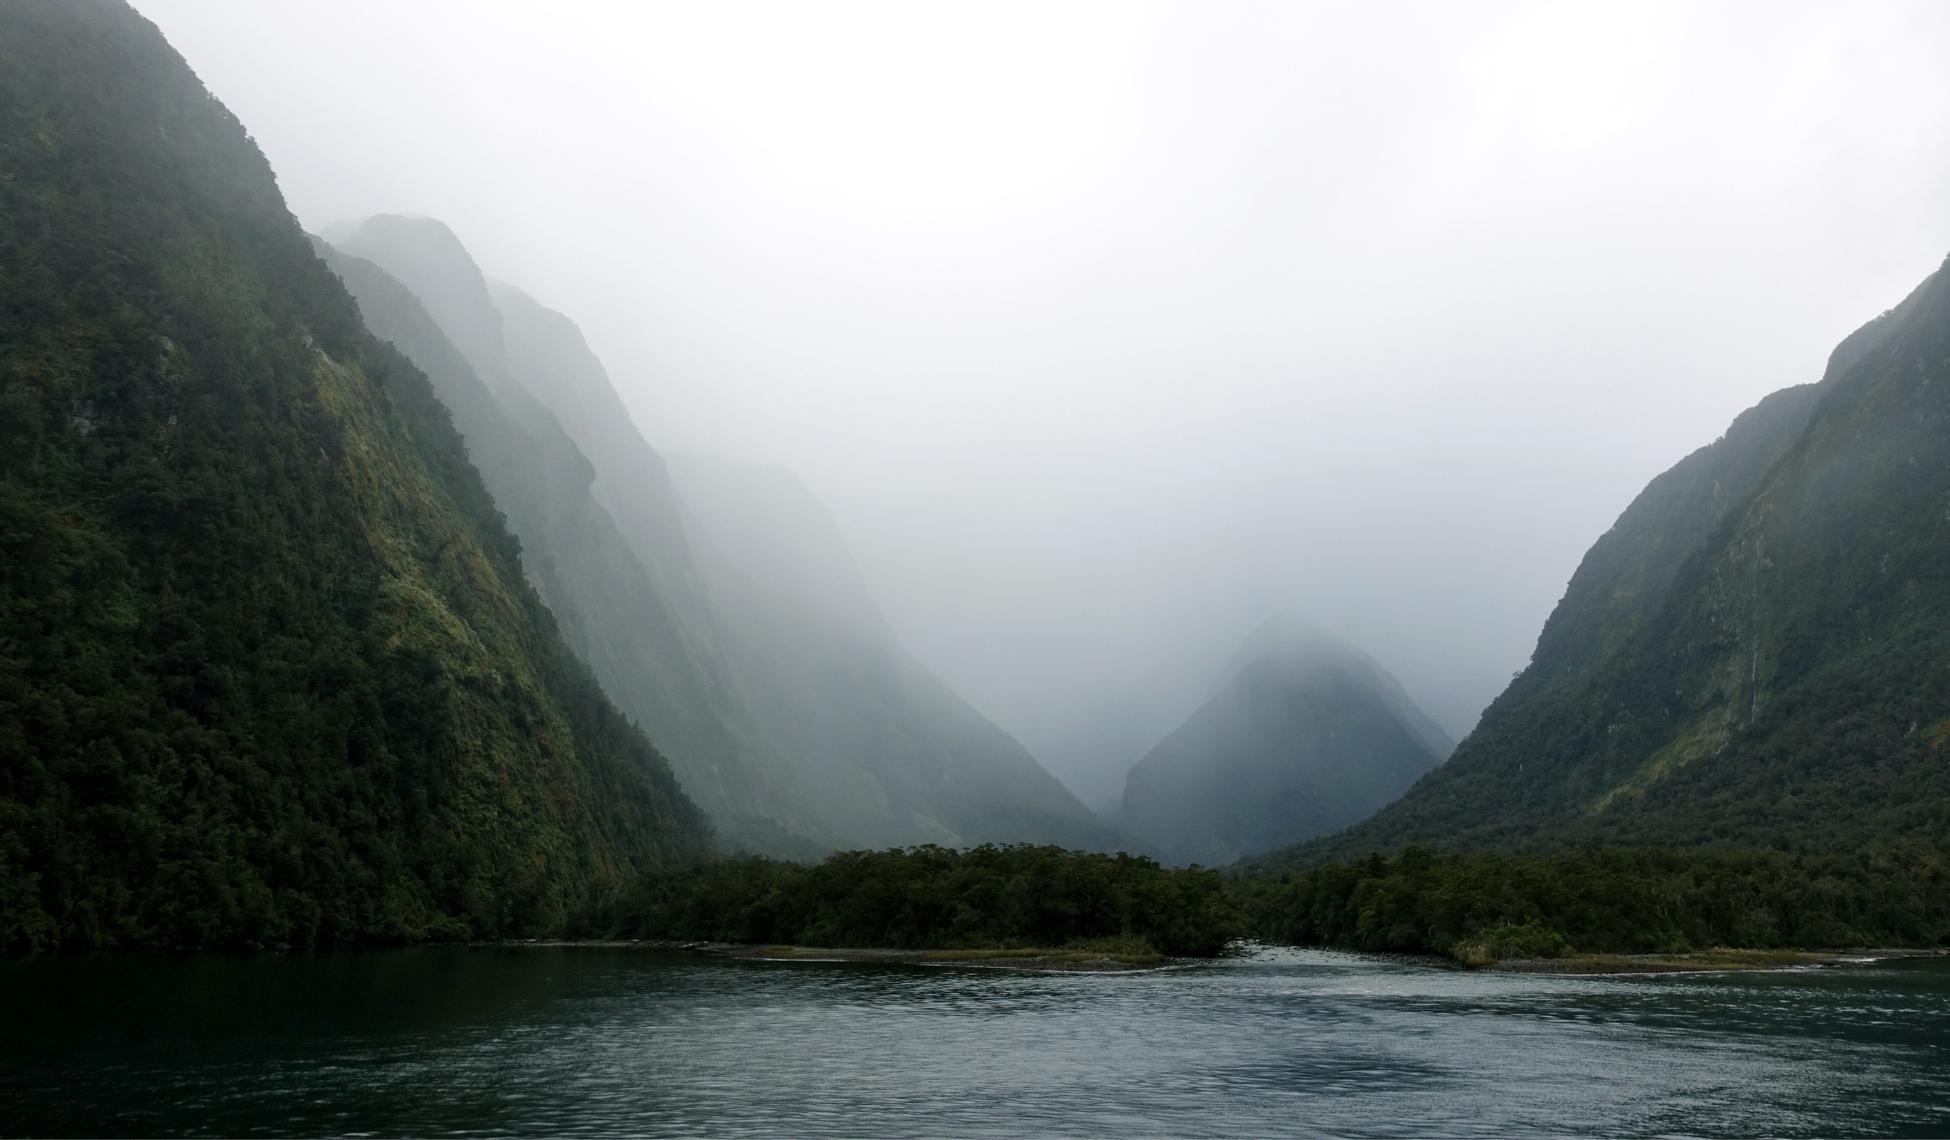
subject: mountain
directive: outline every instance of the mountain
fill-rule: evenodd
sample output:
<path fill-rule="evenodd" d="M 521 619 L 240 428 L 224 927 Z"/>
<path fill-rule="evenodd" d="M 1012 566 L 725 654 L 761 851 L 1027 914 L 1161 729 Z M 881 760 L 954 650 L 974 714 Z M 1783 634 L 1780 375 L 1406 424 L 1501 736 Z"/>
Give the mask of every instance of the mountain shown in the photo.
<path fill-rule="evenodd" d="M 147 20 L 112 0 L 15 0 L 0 9 L 0 434 L 0 943 L 6 946 L 293 943 L 546 932 L 641 871 L 705 851 L 709 830 L 656 751 L 610 704 L 524 576 L 520 553 L 426 376 L 364 328 L 355 305 L 290 216 L 262 154 Z"/>
<path fill-rule="evenodd" d="M 695 459 L 674 462 L 650 447 L 626 411 L 604 368 L 572 321 L 510 286 L 491 284 L 517 373 L 585 451 L 597 472 L 594 487 L 640 555 L 696 615 L 696 644 L 737 691 L 734 730 L 745 746 L 768 758 L 767 774 L 788 774 L 796 789 L 795 808 L 808 812 L 837 846 L 1030 841 L 1091 848 L 1115 846 L 1116 838 L 1013 739 L 958 697 L 902 648 L 884 620 L 829 513 L 803 485 L 782 470 Z"/>
<path fill-rule="evenodd" d="M 673 455 L 664 459 L 694 549 L 711 552 L 723 561 L 712 581 L 734 580 L 768 593 L 771 605 L 791 611 L 798 619 L 835 632 L 844 631 L 896 652 L 894 634 L 885 621 L 831 513 L 796 476 L 781 466 L 730 462 L 701 456 Z"/>
<path fill-rule="evenodd" d="M 619 521 L 627 541 L 693 623 L 709 622 L 701 582 L 698 578 L 688 530 L 663 457 L 648 444 L 611 383 L 606 368 L 589 347 L 579 328 L 566 316 L 541 305 L 513 286 L 490 282 L 491 301 L 504 323 L 510 364 L 540 404 L 548 409 L 587 457 L 594 473 L 593 494 Z"/>
<path fill-rule="evenodd" d="M 1539 638 L 1531 663 L 1493 704 L 1450 761 L 1373 819 L 1304 855 L 1316 858 L 1423 841 L 1466 846 L 1546 846 L 1585 841 L 1677 845 L 1736 843 L 1795 849 L 1842 849 L 1902 837 L 1941 843 L 1950 832 L 1950 276 L 1939 270 L 1896 307 L 1851 335 L 1834 351 L 1821 382 L 1777 392 L 1738 418 L 1725 435 L 1654 480 L 1588 553 Z"/>
<path fill-rule="evenodd" d="M 559 621 L 563 634 L 618 704 L 649 731 L 670 760 L 685 791 L 710 815 L 728 845 L 785 854 L 813 854 L 831 845 L 820 825 L 799 807 L 797 792 L 731 730 L 742 717 L 712 648 L 718 639 L 691 593 L 648 567 L 594 492 L 594 468 L 552 414 L 518 381 L 504 344 L 501 320 L 477 267 L 448 228 L 435 220 L 382 217 L 367 220 L 346 238 L 347 249 L 375 249 L 410 275 L 414 290 L 372 261 L 320 243 L 321 254 L 357 299 L 368 326 L 424 369 L 464 437 L 486 483 L 520 542 L 532 581 Z M 468 338 L 464 352 L 421 300 L 430 296 Z M 679 522 L 669 537 L 676 560 L 690 559 Z"/>
<path fill-rule="evenodd" d="M 789 476 L 694 460 L 682 489 L 670 463 L 644 440 L 575 323 L 510 286 L 488 282 L 448 227 L 430 219 L 378 216 L 353 229 L 337 254 L 372 323 L 455 395 L 456 419 L 523 544 L 539 588 L 608 690 L 670 757 L 679 781 L 734 845 L 773 854 L 802 855 L 838 847 L 1029 840 L 1084 846 L 1111 846 L 1111 835 L 1013 740 L 974 711 L 902 651 L 880 614 L 825 509 Z"/>
<path fill-rule="evenodd" d="M 674 483 L 693 527 L 724 627 L 728 654 L 756 693 L 754 725 L 805 775 L 807 802 L 838 831 L 873 844 L 1031 842 L 1090 848 L 1115 848 L 1120 840 L 1009 735 L 975 710 L 901 647 L 878 609 L 828 511 L 796 478 L 781 469 L 685 457 L 669 461 Z"/>
<path fill-rule="evenodd" d="M 1215 865 L 1342 829 L 1386 805 L 1447 756 L 1453 744 L 1411 701 L 1396 679 L 1368 656 L 1334 637 L 1277 623 L 1266 625 L 1248 642 L 1224 687 L 1129 770 L 1119 822 L 1167 861 Z"/>

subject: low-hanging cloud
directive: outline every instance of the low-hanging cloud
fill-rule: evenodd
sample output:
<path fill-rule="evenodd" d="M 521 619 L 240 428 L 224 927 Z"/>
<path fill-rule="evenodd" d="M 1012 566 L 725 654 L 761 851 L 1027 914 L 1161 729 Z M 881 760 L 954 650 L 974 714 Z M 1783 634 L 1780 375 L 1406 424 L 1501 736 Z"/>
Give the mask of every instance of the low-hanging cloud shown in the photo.
<path fill-rule="evenodd" d="M 1644 483 L 1771 389 L 1815 378 L 1832 343 L 1899 297 L 1950 250 L 1949 9 L 1939 4 L 1235 4 L 675 5 L 136 0 L 259 140 L 307 227 L 386 210 L 442 217 L 489 270 L 578 319 L 654 445 L 789 465 L 832 506 L 897 631 L 947 679 L 1096 803 L 1113 794 L 1123 766 L 1190 709 L 1236 643 L 1270 611 L 1300 612 L 1368 648 L 1456 735 L 1520 665 L 1579 556 Z"/>

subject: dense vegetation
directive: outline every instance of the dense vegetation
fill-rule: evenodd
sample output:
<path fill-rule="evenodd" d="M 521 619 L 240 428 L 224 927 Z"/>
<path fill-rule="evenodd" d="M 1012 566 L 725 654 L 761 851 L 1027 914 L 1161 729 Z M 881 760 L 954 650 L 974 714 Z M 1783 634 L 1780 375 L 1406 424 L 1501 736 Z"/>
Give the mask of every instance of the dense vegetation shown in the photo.
<path fill-rule="evenodd" d="M 1798 855 L 1760 851 L 1592 847 L 1546 855 L 1435 852 L 1422 848 L 1295 871 L 1246 874 L 1164 868 L 1148 858 L 1086 853 L 1029 845 L 951 850 L 933 847 L 843 853 L 815 865 L 751 858 L 712 861 L 644 877 L 626 895 L 583 917 L 583 932 L 618 937 L 901 949 L 1049 947 L 1108 941 L 1183 956 L 1213 956 L 1238 936 L 1287 945 L 1450 957 L 1473 966 L 1514 957 L 1551 958 L 1576 953 L 1677 953 L 1717 948 L 1806 949 L 1950 945 L 1950 857 L 1939 847 L 1909 842 L 1846 855 Z"/>
<path fill-rule="evenodd" d="M 1213 956 L 1244 929 L 1216 871 L 1164 869 L 1148 858 L 1075 852 L 1047 846 L 1013 845 L 951 850 L 933 846 L 836 854 L 816 865 L 751 858 L 708 862 L 685 874 L 649 875 L 630 895 L 590 921 L 595 928 L 623 937 L 913 949 L 1060 946 L 1110 938 L 1173 955 Z"/>
<path fill-rule="evenodd" d="M 350 297 L 311 251 L 255 145 L 145 20 L 112 0 L 13 0 L 0 10 L 0 947 L 294 943 L 547 931 L 628 876 L 703 849 L 706 831 L 653 749 L 608 703 L 524 578 L 518 551 L 425 377 L 365 331 Z"/>
<path fill-rule="evenodd" d="M 1668 953 L 1718 947 L 1762 948 L 1921 947 L 1950 943 L 1950 859 L 1935 846 L 1893 845 L 1849 855 L 1797 855 L 1757 851 L 1679 851 L 1645 848 L 1590 848 L 1544 856 L 1477 853 L 1437 853 L 1422 849 L 1235 880 L 1234 887 L 1256 936 L 1272 942 L 1383 952 L 1441 954 L 1474 963 L 1509 957 L 1555 957 L 1569 952 Z"/>
<path fill-rule="evenodd" d="M 1821 384 L 1779 392 L 1742 416 L 1723 438 L 1656 479 L 1588 554 L 1541 635 L 1531 664 L 1492 705 L 1452 758 L 1392 806 L 1342 836 L 1287 855 L 1286 866 L 1423 843 L 1451 847 L 1545 850 L 1581 843 L 1687 846 L 1724 844 L 1809 852 L 1846 850 L 1902 836 L 1934 842 L 1950 834 L 1950 354 L 1950 273 L 1938 272 L 1901 304 L 1838 346 Z"/>
<path fill-rule="evenodd" d="M 1394 677 L 1367 655 L 1325 634 L 1270 622 L 1252 638 L 1227 684 L 1128 772 L 1119 821 L 1145 849 L 1170 862 L 1217 865 L 1342 829 L 1391 802 L 1447 755 L 1453 743 L 1413 704 Z"/>

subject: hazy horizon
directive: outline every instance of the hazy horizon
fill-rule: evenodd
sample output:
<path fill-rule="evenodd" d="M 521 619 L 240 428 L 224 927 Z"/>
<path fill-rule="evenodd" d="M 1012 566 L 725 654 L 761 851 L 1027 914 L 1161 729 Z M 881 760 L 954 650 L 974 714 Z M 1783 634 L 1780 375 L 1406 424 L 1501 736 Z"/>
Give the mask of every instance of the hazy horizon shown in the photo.
<path fill-rule="evenodd" d="M 653 446 L 789 467 L 832 509 L 891 624 L 916 654 L 1090 802 L 1201 699 L 1214 671 L 1269 613 L 1296 612 L 1376 656 L 1456 738 L 1520 667 L 1580 556 L 1643 486 L 1771 390 L 1816 379 L 1834 343 L 1901 297 L 1950 252 L 1949 88 L 1938 77 L 1950 30 L 1944 5 L 1246 5 L 677 6 L 135 0 L 260 143 L 307 229 L 387 211 L 442 218 L 494 276 L 577 321 Z"/>

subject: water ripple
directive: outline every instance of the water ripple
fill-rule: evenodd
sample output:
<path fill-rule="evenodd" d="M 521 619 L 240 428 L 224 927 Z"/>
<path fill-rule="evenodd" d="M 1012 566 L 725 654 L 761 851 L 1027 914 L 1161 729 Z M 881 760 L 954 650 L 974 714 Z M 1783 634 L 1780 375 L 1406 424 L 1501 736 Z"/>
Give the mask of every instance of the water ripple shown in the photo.
<path fill-rule="evenodd" d="M 631 951 L 563 949 L 393 951 L 297 958 L 111 958 L 0 963 L 0 1130 L 11 1134 L 306 1135 L 1176 1135 L 1933 1135 L 1950 1131 L 1950 964 L 1892 962 L 1785 974 L 1570 978 L 1471 973 L 1344 955 L 1272 951 L 1199 969 L 1113 977 L 839 963 L 752 964 Z"/>

